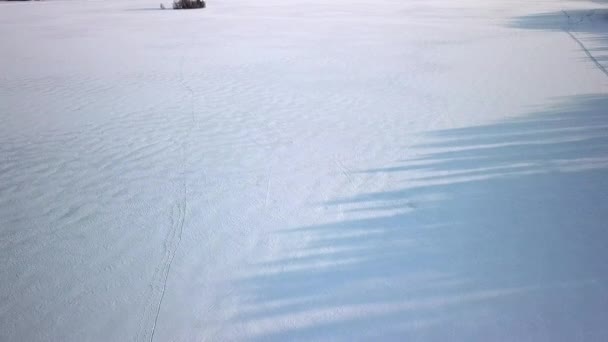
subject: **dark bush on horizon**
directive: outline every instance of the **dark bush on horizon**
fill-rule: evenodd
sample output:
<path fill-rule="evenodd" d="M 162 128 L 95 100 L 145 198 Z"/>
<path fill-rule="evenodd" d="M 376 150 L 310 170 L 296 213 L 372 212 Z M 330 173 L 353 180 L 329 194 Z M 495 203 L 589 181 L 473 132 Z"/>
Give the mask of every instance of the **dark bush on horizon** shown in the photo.
<path fill-rule="evenodd" d="M 173 5 L 173 9 L 188 9 L 205 8 L 206 5 L 204 0 L 174 0 Z"/>

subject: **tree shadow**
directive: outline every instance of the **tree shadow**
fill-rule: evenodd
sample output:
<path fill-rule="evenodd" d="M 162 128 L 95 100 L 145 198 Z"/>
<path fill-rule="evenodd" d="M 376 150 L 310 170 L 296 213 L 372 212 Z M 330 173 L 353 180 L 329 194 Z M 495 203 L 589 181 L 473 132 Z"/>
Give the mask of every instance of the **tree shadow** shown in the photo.
<path fill-rule="evenodd" d="M 534 14 L 515 18 L 510 22 L 510 26 L 515 28 L 560 31 L 565 29 L 569 29 L 573 32 L 580 32 L 604 34 L 608 33 L 608 7 L 603 7 L 592 9 L 565 9 L 561 11 Z M 603 4 L 608 4 L 608 1 L 594 1 Z"/>
<path fill-rule="evenodd" d="M 593 9 L 566 9 L 562 11 L 537 14 L 514 18 L 509 25 L 513 28 L 552 31 L 559 31 L 570 32 L 583 46 L 593 57 L 596 61 L 602 64 L 606 71 L 608 64 L 608 34 L 608 1 L 604 0 L 585 1 L 603 5 L 603 7 Z"/>
<path fill-rule="evenodd" d="M 275 260 L 252 265 L 251 271 L 236 282 L 243 296 L 234 323 L 256 340 L 421 340 L 601 341 L 608 339 L 608 225 L 608 96 L 591 95 L 565 99 L 555 107 L 520 118 L 488 125 L 438 131 L 425 135 L 424 142 L 411 148 L 418 156 L 390 166 L 361 171 L 361 175 L 390 176 L 400 187 L 335 199 L 323 205 L 345 213 L 342 220 L 276 232 L 282 238 L 307 240 L 306 247 Z"/>

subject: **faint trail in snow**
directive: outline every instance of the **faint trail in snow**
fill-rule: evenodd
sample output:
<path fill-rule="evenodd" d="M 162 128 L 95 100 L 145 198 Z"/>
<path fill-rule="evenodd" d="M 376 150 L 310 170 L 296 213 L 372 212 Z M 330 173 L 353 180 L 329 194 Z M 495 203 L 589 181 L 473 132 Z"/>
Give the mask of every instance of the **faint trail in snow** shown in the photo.
<path fill-rule="evenodd" d="M 577 43 L 585 53 L 594 63 L 600 71 L 602 71 L 608 78 L 608 70 L 594 57 L 584 45 L 572 32 L 568 31 L 565 32 Z"/>
<path fill-rule="evenodd" d="M 187 155 L 186 143 L 190 135 L 195 122 L 194 107 L 194 90 L 184 81 L 183 70 L 183 57 L 180 63 L 179 81 L 183 88 L 188 91 L 190 99 L 190 112 L 191 124 L 181 142 L 181 183 L 182 193 L 178 203 L 173 207 L 171 215 L 171 227 L 164 245 L 164 255 L 153 277 L 151 284 L 151 293 L 148 298 L 148 303 L 146 304 L 142 318 L 146 322 L 140 325 L 140 330 L 137 337 L 137 341 L 153 341 L 163 301 L 166 291 L 167 283 L 171 267 L 177 251 L 181 242 L 186 213 L 188 206 L 188 186 L 185 171 Z"/>
<path fill-rule="evenodd" d="M 340 169 L 342 174 L 346 177 L 351 186 L 354 186 L 354 182 L 351 175 L 351 172 L 338 157 L 337 159 L 336 157 L 335 162 Z"/>
<path fill-rule="evenodd" d="M 591 53 L 582 42 L 582 41 L 575 36 L 572 32 L 571 29 L 573 25 L 579 25 L 587 19 L 591 20 L 592 16 L 595 14 L 595 10 L 589 11 L 591 12 L 581 17 L 573 24 L 571 20 L 571 15 L 566 11 L 562 9 L 562 13 L 567 17 L 568 23 L 567 27 L 564 30 L 579 46 L 584 52 L 593 62 L 596 66 L 604 75 L 608 77 L 608 71 Z"/>
<path fill-rule="evenodd" d="M 271 167 L 268 174 L 266 188 L 266 192 L 264 206 L 266 208 L 268 207 L 268 203 L 270 190 L 270 186 L 272 174 L 272 167 Z"/>
<path fill-rule="evenodd" d="M 183 206 L 180 208 L 178 205 L 178 219 L 173 222 L 177 222 L 177 225 L 173 224 L 171 229 L 174 235 L 177 235 L 177 240 L 174 246 L 168 246 L 170 247 L 165 249 L 171 253 L 167 253 L 170 257 L 165 265 L 164 270 L 164 274 L 162 290 L 158 304 L 154 321 L 151 332 L 150 341 L 153 341 L 154 335 L 158 320 L 163 299 L 166 291 L 166 287 L 168 278 L 170 271 L 171 266 L 177 250 L 179 247 L 181 241 L 187 206 L 187 189 L 185 186 L 184 189 Z"/>
<path fill-rule="evenodd" d="M 164 244 L 164 252 L 160 263 L 157 268 L 150 284 L 151 291 L 144 309 L 144 313 L 141 318 L 140 328 L 136 340 L 141 341 L 151 341 L 153 340 L 160 310 L 166 289 L 166 284 L 172 263 L 181 240 L 187 205 L 187 197 L 184 197 L 184 202 L 178 203 L 172 208 L 171 215 L 171 226 Z"/>

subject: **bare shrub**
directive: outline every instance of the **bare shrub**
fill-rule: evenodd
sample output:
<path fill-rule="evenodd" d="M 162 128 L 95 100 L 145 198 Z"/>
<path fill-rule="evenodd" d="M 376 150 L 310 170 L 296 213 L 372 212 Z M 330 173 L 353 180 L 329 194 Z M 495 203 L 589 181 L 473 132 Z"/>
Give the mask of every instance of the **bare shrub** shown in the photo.
<path fill-rule="evenodd" d="M 173 9 L 190 9 L 201 8 L 205 8 L 206 4 L 204 0 L 174 0 L 173 5 Z"/>

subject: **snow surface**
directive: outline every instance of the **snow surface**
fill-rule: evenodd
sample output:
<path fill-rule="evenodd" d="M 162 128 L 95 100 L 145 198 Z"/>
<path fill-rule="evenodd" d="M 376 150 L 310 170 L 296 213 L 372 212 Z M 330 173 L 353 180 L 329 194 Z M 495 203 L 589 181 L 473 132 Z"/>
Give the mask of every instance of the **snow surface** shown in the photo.
<path fill-rule="evenodd" d="M 160 11 L 155 1 L 74 1 L 0 2 L 0 331 L 0 341 L 312 341 L 316 340 L 483 341 L 608 341 L 608 50 L 608 1 L 452 0 L 305 0 L 283 1 L 209 0 L 205 11 Z"/>

